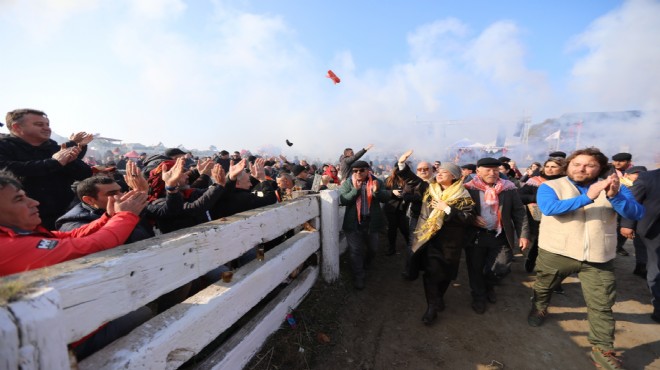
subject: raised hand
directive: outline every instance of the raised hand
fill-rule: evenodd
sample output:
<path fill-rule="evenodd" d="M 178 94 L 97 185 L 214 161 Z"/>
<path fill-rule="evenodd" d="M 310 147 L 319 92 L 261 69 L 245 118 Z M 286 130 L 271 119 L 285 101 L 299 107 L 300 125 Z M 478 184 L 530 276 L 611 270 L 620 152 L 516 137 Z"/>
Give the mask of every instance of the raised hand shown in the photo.
<path fill-rule="evenodd" d="M 221 165 L 216 163 L 213 167 L 211 173 L 211 177 L 214 181 L 216 183 L 224 187 L 226 184 L 226 174 L 224 169 Z"/>
<path fill-rule="evenodd" d="M 202 174 L 209 176 L 211 175 L 215 162 L 210 158 L 207 159 L 202 161 L 203 160 L 198 160 L 197 163 L 197 169 L 201 175 Z"/>
<path fill-rule="evenodd" d="M 254 164 L 250 166 L 250 174 L 254 177 L 260 181 L 262 181 L 266 180 L 265 171 L 264 169 L 265 165 L 265 159 L 263 158 L 256 158 Z"/>
<path fill-rule="evenodd" d="M 52 158 L 56 160 L 63 166 L 64 166 L 76 160 L 81 150 L 77 145 L 76 147 L 66 148 L 61 149 L 57 152 L 52 155 Z"/>
<path fill-rule="evenodd" d="M 108 202 L 106 212 L 111 216 L 118 212 L 126 211 L 127 212 L 131 212 L 139 216 L 141 212 L 147 204 L 147 199 L 148 197 L 146 192 L 132 190 L 124 194 L 112 196 L 108 198 Z"/>
<path fill-rule="evenodd" d="M 411 149 L 402 154 L 398 160 L 398 163 L 405 163 L 409 157 L 413 154 L 413 150 Z"/>
<path fill-rule="evenodd" d="M 126 173 L 123 178 L 131 190 L 142 191 L 147 192 L 149 188 L 148 182 L 147 181 L 138 167 L 135 162 L 129 160 L 126 164 Z"/>
<path fill-rule="evenodd" d="M 246 159 L 240 159 L 242 160 L 233 165 L 230 165 L 229 172 L 229 178 L 231 181 L 235 181 L 240 173 L 245 169 L 246 163 Z"/>
<path fill-rule="evenodd" d="M 368 151 L 373 148 L 374 145 L 372 144 L 370 144 L 368 145 L 364 148 L 367 152 Z"/>
<path fill-rule="evenodd" d="M 76 142 L 77 145 L 82 146 L 86 145 L 94 139 L 94 135 L 86 132 L 77 132 L 79 133 L 74 133 L 70 135 L 69 139 L 75 142 Z"/>
<path fill-rule="evenodd" d="M 187 175 L 184 168 L 184 164 L 185 160 L 182 156 L 176 159 L 174 166 L 170 170 L 166 167 L 163 168 L 162 176 L 163 182 L 164 180 L 166 186 L 178 186 L 182 179 Z"/>

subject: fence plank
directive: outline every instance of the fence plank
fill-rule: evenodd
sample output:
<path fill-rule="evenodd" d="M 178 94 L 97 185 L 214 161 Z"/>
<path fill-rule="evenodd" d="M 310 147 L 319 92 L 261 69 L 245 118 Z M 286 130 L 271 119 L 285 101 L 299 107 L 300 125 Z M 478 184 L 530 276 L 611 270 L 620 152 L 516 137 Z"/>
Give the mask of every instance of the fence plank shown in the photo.
<path fill-rule="evenodd" d="M 62 319 L 66 332 L 66 343 L 74 342 L 103 324 L 142 306 L 163 294 L 172 290 L 241 255 L 258 244 L 278 237 L 290 229 L 320 215 L 318 196 L 307 196 L 288 202 L 266 207 L 229 217 L 227 221 L 214 221 L 129 245 L 116 248 L 55 266 L 21 274 L 21 278 L 28 282 L 39 281 L 60 291 L 63 313 Z"/>
<path fill-rule="evenodd" d="M 290 308 L 296 308 L 313 287 L 318 275 L 318 268 L 310 267 L 303 272 L 274 299 L 261 309 L 260 314 L 256 316 L 245 325 L 202 363 L 196 366 L 196 370 L 242 369 L 252 358 L 256 352 L 260 349 L 271 334 L 280 328 Z"/>
<path fill-rule="evenodd" d="M 265 261 L 253 261 L 235 272 L 233 281 L 227 284 L 219 282 L 210 286 L 201 292 L 155 318 L 114 343 L 93 355 L 79 364 L 79 369 L 156 368 L 177 368 L 233 324 L 277 286 L 298 266 L 319 249 L 320 239 L 319 232 L 301 232 L 267 253 Z"/>
<path fill-rule="evenodd" d="M 0 370 L 11 370 L 18 369 L 19 363 L 19 341 L 18 330 L 14 322 L 13 317 L 9 311 L 4 308 L 0 308 Z"/>
<path fill-rule="evenodd" d="M 18 301 L 10 303 L 8 306 L 13 315 L 19 331 L 20 346 L 19 353 L 20 368 L 24 370 L 31 369 L 70 369 L 68 352 L 64 338 L 64 328 L 60 319 L 61 313 L 59 302 L 60 298 L 58 292 L 51 288 L 46 288 L 30 294 Z"/>

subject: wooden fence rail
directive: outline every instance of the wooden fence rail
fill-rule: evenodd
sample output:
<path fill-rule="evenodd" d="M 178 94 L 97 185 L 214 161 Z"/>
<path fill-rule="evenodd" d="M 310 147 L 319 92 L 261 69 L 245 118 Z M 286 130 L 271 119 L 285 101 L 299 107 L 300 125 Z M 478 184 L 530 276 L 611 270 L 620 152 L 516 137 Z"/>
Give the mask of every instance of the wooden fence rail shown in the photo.
<path fill-rule="evenodd" d="M 321 274 L 328 283 L 339 277 L 339 256 L 346 247 L 340 233 L 343 208 L 338 207 L 338 191 L 324 191 L 320 193 L 262 208 L 113 249 L 54 266 L 0 279 L 0 284 L 25 285 L 25 294 L 0 308 L 0 369 L 70 369 L 72 365 L 66 344 L 75 342 L 105 323 L 122 316 L 246 253 L 262 243 L 273 240 L 293 229 L 299 232 L 267 252 L 264 261 L 253 260 L 237 269 L 230 283 L 217 282 L 162 313 L 78 364 L 79 369 L 177 369 L 243 317 L 283 283 L 291 273 L 315 253 L 321 257 L 320 265 L 307 267 L 297 278 L 268 302 L 259 311 L 208 357 L 202 368 L 217 369 L 241 369 L 258 350 L 270 334 L 280 326 L 288 310 L 299 305 Z M 314 227 L 303 229 L 299 226 L 308 222 Z"/>

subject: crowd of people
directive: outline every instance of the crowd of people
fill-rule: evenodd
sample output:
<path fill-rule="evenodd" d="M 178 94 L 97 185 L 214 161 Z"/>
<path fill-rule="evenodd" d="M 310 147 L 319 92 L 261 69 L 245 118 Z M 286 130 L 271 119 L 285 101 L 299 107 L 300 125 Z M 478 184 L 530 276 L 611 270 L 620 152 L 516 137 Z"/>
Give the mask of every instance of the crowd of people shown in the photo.
<path fill-rule="evenodd" d="M 459 272 L 461 258 L 464 250 L 474 313 L 482 314 L 497 301 L 497 283 L 510 273 L 514 254 L 519 249 L 526 254 L 525 270 L 536 273 L 528 324 L 537 328 L 545 321 L 552 293 L 563 293 L 561 282 L 571 274 L 579 275 L 587 307 L 593 361 L 607 368 L 623 368 L 614 351 L 614 323 L 612 308 L 616 297 L 613 258 L 630 254 L 624 248 L 625 240 L 633 239 L 636 262 L 634 273 L 647 279 L 654 309 L 651 319 L 660 323 L 659 253 L 660 249 L 659 171 L 633 165 L 631 153 L 617 153 L 610 160 L 596 148 L 585 148 L 569 154 L 553 151 L 543 163 L 535 162 L 522 172 L 511 158 L 482 157 L 475 163 L 459 165 L 440 161 L 411 163 L 412 149 L 402 153 L 390 171 L 381 173 L 362 157 L 374 146 L 370 144 L 356 152 L 347 147 L 336 162 L 316 165 L 302 160 L 292 163 L 283 156 L 264 158 L 223 150 L 213 157 L 196 159 L 176 147 L 154 155 L 99 165 L 86 157 L 87 145 L 95 138 L 86 132 L 75 133 L 61 146 L 51 139 L 50 119 L 43 111 L 17 108 L 5 116 L 9 135 L 0 138 L 0 277 L 44 267 L 100 251 L 293 198 L 295 191 L 338 189 L 341 205 L 347 207 L 342 227 L 348 241 L 348 256 L 353 285 L 358 291 L 366 288 L 368 268 L 382 249 L 387 256 L 395 255 L 399 233 L 405 241 L 403 279 L 416 280 L 421 273 L 427 305 L 421 320 L 431 326 L 445 306 L 444 294 Z M 116 320 L 104 329 L 113 332 L 105 338 L 120 336 L 130 325 L 150 317 L 144 310 Z M 192 291 L 190 283 L 159 299 L 156 308 L 161 312 Z M 77 346 L 79 358 L 83 358 L 103 343 L 88 342 Z M 387 235 L 387 243 L 380 244 L 381 235 Z"/>

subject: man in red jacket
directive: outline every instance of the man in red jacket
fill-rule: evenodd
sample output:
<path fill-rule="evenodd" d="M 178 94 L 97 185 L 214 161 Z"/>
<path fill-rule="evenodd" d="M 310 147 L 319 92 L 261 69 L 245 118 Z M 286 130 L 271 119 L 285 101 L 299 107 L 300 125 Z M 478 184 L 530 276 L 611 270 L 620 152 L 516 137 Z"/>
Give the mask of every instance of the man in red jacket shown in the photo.
<path fill-rule="evenodd" d="M 139 214 L 147 202 L 147 195 L 143 192 L 132 191 L 123 195 L 109 198 L 106 213 L 99 219 L 82 227 L 68 232 L 50 231 L 42 226 L 38 208 L 39 202 L 27 196 L 20 183 L 12 173 L 0 169 L 0 276 L 12 274 L 52 265 L 118 246 L 125 242 L 139 220 Z"/>

